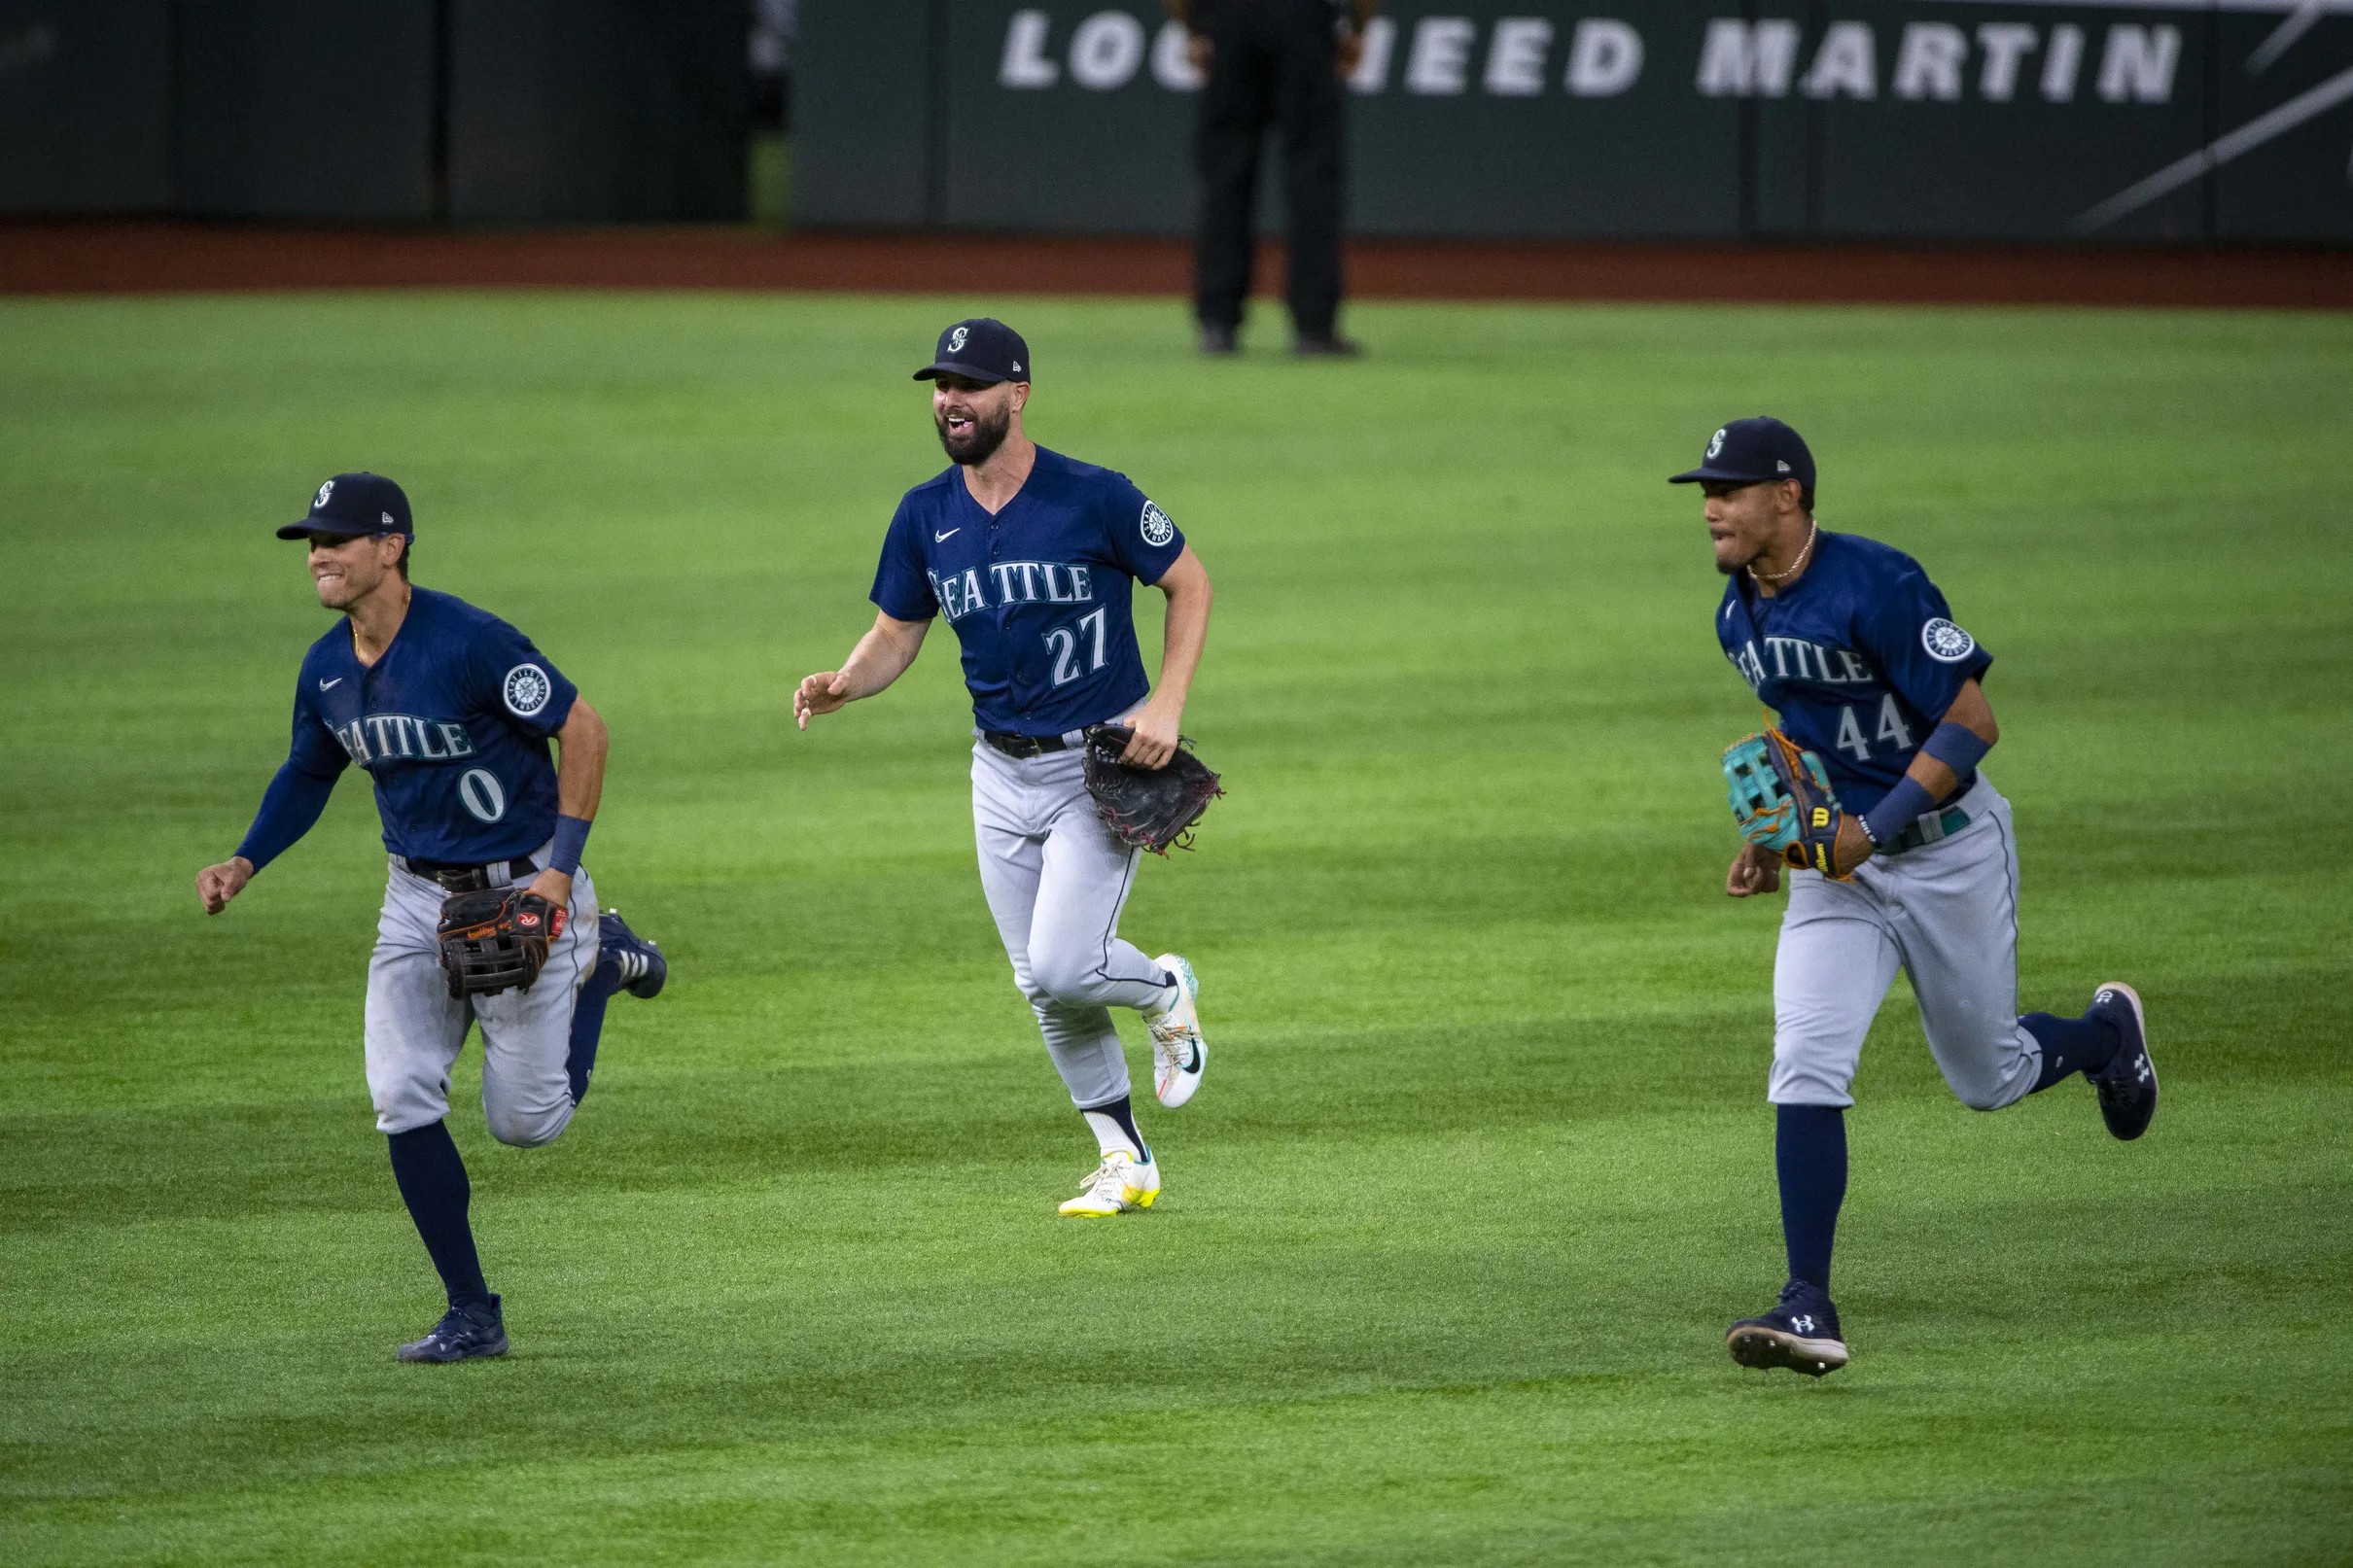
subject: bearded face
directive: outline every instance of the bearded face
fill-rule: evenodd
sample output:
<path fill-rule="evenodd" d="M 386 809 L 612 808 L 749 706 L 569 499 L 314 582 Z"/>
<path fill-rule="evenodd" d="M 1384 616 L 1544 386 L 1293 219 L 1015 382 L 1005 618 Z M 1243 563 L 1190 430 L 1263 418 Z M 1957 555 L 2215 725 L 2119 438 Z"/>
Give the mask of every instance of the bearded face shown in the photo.
<path fill-rule="evenodd" d="M 944 376 L 934 394 L 934 422 L 944 450 L 954 463 L 967 467 L 982 465 L 999 450 L 1008 434 L 1013 413 L 1012 389 L 1008 382 L 983 388 L 961 383 L 950 385 Z"/>

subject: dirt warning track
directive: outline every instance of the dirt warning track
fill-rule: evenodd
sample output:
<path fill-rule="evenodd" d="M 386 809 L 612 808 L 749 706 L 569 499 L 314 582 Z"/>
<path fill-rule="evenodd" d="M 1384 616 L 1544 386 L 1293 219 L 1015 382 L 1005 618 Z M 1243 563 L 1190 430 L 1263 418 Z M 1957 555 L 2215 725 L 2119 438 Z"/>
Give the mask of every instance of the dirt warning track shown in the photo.
<path fill-rule="evenodd" d="M 1190 254 L 1182 241 L 908 233 L 785 233 L 741 227 L 467 231 L 141 222 L 0 224 L 0 295 L 65 295 L 361 288 L 471 287 L 1188 295 Z M 2353 252 L 2083 247 L 1949 248 L 1785 245 L 1490 244 L 1365 240 L 1349 247 L 1350 292 L 1354 298 L 1976 303 L 2353 309 Z M 1282 254 L 1271 244 L 1260 255 L 1258 293 L 1279 298 Z"/>

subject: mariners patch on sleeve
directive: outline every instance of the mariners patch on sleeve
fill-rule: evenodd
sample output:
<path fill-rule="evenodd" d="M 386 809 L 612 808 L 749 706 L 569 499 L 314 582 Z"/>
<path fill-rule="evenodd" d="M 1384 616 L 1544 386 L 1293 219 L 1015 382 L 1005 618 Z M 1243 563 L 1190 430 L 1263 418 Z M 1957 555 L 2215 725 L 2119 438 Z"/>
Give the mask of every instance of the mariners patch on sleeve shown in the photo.
<path fill-rule="evenodd" d="M 1967 658 L 1977 649 L 1973 636 L 1949 619 L 1937 617 L 1929 619 L 1923 626 L 1921 637 L 1924 649 L 1933 658 L 1940 662 L 1953 665 Z"/>
<path fill-rule="evenodd" d="M 536 664 L 526 663 L 515 667 L 507 674 L 503 685 L 504 700 L 510 712 L 518 717 L 527 719 L 536 716 L 544 709 L 552 693 L 552 682 L 546 672 Z"/>
<path fill-rule="evenodd" d="M 1175 538 L 1175 526 L 1166 513 L 1148 499 L 1144 504 L 1141 517 L 1141 533 L 1145 543 L 1156 548 L 1165 546 Z"/>

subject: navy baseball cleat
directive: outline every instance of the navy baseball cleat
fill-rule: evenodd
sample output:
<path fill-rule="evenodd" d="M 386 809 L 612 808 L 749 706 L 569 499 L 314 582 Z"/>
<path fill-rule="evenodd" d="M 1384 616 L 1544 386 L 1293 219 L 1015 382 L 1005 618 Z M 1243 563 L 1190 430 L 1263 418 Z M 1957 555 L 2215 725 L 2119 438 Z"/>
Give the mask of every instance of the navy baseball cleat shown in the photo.
<path fill-rule="evenodd" d="M 428 1336 L 398 1347 L 397 1358 L 400 1362 L 448 1364 L 471 1358 L 504 1356 L 509 1347 L 504 1330 L 500 1297 L 492 1295 L 486 1307 L 480 1304 L 453 1305 Z"/>
<path fill-rule="evenodd" d="M 667 962 L 656 944 L 637 936 L 615 911 L 605 911 L 599 915 L 599 938 L 603 956 L 611 956 L 619 966 L 621 987 L 640 999 L 650 999 L 659 993 L 667 980 Z"/>
<path fill-rule="evenodd" d="M 2120 981 L 2101 984 L 2089 1011 L 2102 1015 L 2118 1029 L 2123 1044 L 2109 1065 L 2091 1076 L 2103 1121 L 2113 1137 L 2129 1141 L 2145 1133 L 2154 1117 L 2159 1101 L 2159 1086 L 2146 1039 L 2145 1015 L 2141 999 L 2133 988 Z"/>
<path fill-rule="evenodd" d="M 1812 1285 L 1793 1279 L 1782 1288 L 1778 1307 L 1761 1316 L 1739 1320 L 1729 1327 L 1726 1343 L 1732 1357 L 1740 1366 L 1761 1370 L 1784 1368 L 1817 1378 L 1845 1365 L 1850 1357 L 1842 1340 L 1836 1308 L 1824 1292 Z"/>

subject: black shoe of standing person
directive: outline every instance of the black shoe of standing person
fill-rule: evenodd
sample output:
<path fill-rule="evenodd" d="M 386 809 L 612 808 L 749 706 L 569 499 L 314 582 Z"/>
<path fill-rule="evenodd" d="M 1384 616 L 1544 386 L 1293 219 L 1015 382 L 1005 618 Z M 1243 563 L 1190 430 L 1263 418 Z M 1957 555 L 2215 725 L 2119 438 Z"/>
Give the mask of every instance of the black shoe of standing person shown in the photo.
<path fill-rule="evenodd" d="M 1849 1352 L 1842 1338 L 1836 1307 L 1818 1287 L 1793 1278 L 1784 1286 L 1777 1306 L 1766 1313 L 1735 1322 L 1727 1332 L 1727 1345 L 1732 1359 L 1740 1366 L 1760 1370 L 1785 1368 L 1817 1378 L 1847 1364 Z"/>
<path fill-rule="evenodd" d="M 503 1327 L 501 1298 L 493 1294 L 487 1301 L 453 1305 L 428 1336 L 399 1347 L 397 1357 L 400 1362 L 448 1364 L 471 1358 L 504 1356 L 509 1347 Z"/>
<path fill-rule="evenodd" d="M 1293 356 L 1305 358 L 1359 358 L 1364 353 L 1362 346 L 1354 339 L 1334 332 L 1322 334 L 1302 334 L 1295 339 L 1292 350 Z"/>
<path fill-rule="evenodd" d="M 1200 330 L 1199 352 L 1205 356 L 1232 356 L 1239 352 L 1238 333 L 1234 327 L 1204 324 Z"/>

